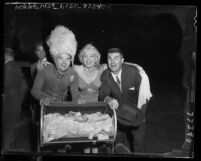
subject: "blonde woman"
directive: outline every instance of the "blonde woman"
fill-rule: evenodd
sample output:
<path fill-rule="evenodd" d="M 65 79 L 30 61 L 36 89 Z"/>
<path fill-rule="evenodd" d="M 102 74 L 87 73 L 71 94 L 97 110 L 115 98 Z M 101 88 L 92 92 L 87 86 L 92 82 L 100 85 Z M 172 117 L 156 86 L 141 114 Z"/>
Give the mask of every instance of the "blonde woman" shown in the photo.
<path fill-rule="evenodd" d="M 78 74 L 79 90 L 80 96 L 79 94 L 80 100 L 79 104 L 80 103 L 97 102 L 98 100 L 99 89 L 101 85 L 100 76 L 105 69 L 107 69 L 107 65 L 105 64 L 100 64 L 100 60 L 101 56 L 100 53 L 95 46 L 91 44 L 88 44 L 84 46 L 78 55 L 78 57 L 82 65 L 74 65 L 74 68 L 77 74 Z"/>
<path fill-rule="evenodd" d="M 74 68 L 77 74 L 78 74 L 79 93 L 79 98 L 78 103 L 83 103 L 96 102 L 98 101 L 99 89 L 101 85 L 100 77 L 102 73 L 106 68 L 107 70 L 107 65 L 105 64 L 100 64 L 100 60 L 101 56 L 100 53 L 94 45 L 90 44 L 86 44 L 81 50 L 79 54 L 78 53 L 78 57 L 81 63 L 81 65 L 74 65 Z M 84 153 L 90 153 L 90 149 L 91 151 L 92 149 L 92 153 L 98 153 L 98 148 L 94 146 L 91 150 L 88 146 L 84 148 Z"/>

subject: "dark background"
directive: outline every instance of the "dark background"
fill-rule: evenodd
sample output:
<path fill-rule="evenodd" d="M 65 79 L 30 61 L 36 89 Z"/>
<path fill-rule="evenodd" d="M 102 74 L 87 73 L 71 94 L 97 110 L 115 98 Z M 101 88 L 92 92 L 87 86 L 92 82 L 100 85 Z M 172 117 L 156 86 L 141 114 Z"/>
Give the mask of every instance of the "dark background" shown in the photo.
<path fill-rule="evenodd" d="M 121 48 L 125 56 L 125 61 L 135 62 L 144 68 L 151 78 L 158 79 L 158 78 L 176 83 L 181 83 L 183 71 L 182 70 L 182 63 L 178 56 L 182 43 L 182 29 L 175 15 L 171 13 L 161 13 L 153 15 L 150 15 L 145 12 L 150 7 L 130 5 L 132 6 L 113 6 L 109 9 L 102 10 L 82 9 L 60 9 L 56 10 L 46 9 L 27 9 L 15 10 L 12 4 L 5 7 L 5 27 L 10 29 L 10 24 L 13 23 L 13 29 L 15 33 L 12 38 L 12 45 L 20 52 L 16 59 L 23 60 L 32 62 L 36 59 L 34 55 L 34 44 L 38 39 L 46 40 L 52 29 L 57 25 L 64 25 L 73 31 L 78 42 L 78 52 L 87 43 L 92 42 L 99 50 L 102 55 L 102 62 L 106 62 L 106 50 L 112 47 L 117 47 Z M 75 62 L 75 63 L 79 63 L 77 56 Z"/>
<path fill-rule="evenodd" d="M 112 47 L 118 47 L 123 51 L 124 55 L 125 61 L 135 63 L 143 67 L 149 77 L 151 89 L 153 96 L 149 102 L 149 106 L 147 112 L 147 129 L 145 133 L 145 146 L 144 153 L 162 153 L 170 151 L 174 148 L 180 148 L 184 141 L 185 137 L 185 102 L 187 97 L 186 90 L 184 86 L 184 79 L 185 73 L 189 74 L 188 71 L 191 71 L 191 66 L 185 67 L 186 61 L 191 65 L 191 54 L 183 53 L 183 39 L 190 33 L 185 31 L 189 29 L 189 24 L 193 26 L 193 21 L 190 16 L 190 23 L 188 16 L 195 12 L 195 8 L 191 7 L 165 6 L 120 5 L 112 5 L 104 10 L 79 8 L 68 9 L 24 9 L 16 10 L 14 5 L 5 5 L 4 10 L 4 45 L 12 47 L 17 53 L 16 59 L 22 64 L 31 63 L 36 61 L 34 54 L 34 43 L 38 40 L 46 40 L 52 29 L 57 25 L 64 25 L 74 32 L 78 43 L 77 53 L 86 43 L 93 43 L 101 53 L 101 63 L 106 63 L 106 50 Z M 75 60 L 75 64 L 80 64 L 76 55 Z M 194 45 L 190 44 L 189 49 L 194 48 Z"/>

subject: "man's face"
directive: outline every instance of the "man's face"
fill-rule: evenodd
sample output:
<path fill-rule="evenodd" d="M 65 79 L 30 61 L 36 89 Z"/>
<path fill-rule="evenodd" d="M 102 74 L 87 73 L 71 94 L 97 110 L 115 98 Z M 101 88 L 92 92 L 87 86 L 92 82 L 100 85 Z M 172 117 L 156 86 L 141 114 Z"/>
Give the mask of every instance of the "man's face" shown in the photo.
<path fill-rule="evenodd" d="M 44 59 L 46 57 L 46 53 L 42 45 L 38 45 L 35 50 L 35 52 L 37 56 L 39 59 L 40 60 Z"/>
<path fill-rule="evenodd" d="M 121 70 L 123 62 L 124 62 L 124 58 L 122 57 L 120 53 L 116 52 L 114 53 L 108 53 L 108 58 L 107 56 L 108 64 L 108 65 L 110 69 L 114 74 L 119 74 L 117 73 Z"/>
<path fill-rule="evenodd" d="M 57 69 L 63 72 L 67 70 L 70 65 L 71 61 L 71 59 L 70 55 L 66 54 L 59 54 L 54 58 L 55 60 L 55 62 Z"/>

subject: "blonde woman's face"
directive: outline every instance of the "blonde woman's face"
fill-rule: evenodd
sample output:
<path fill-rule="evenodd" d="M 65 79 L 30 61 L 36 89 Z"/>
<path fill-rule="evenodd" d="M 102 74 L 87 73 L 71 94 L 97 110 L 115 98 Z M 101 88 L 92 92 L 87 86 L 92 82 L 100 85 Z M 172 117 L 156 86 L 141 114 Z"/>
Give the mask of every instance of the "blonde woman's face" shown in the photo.
<path fill-rule="evenodd" d="M 96 51 L 91 49 L 87 49 L 86 51 L 85 49 L 83 56 L 82 55 L 83 61 L 83 65 L 89 68 L 92 67 L 94 67 L 96 64 L 97 58 L 98 60 L 97 56 L 97 52 Z"/>
<path fill-rule="evenodd" d="M 70 55 L 66 54 L 58 54 L 58 55 L 54 57 L 56 58 L 54 58 L 57 69 L 63 72 L 67 70 L 70 65 L 71 61 L 71 59 Z"/>

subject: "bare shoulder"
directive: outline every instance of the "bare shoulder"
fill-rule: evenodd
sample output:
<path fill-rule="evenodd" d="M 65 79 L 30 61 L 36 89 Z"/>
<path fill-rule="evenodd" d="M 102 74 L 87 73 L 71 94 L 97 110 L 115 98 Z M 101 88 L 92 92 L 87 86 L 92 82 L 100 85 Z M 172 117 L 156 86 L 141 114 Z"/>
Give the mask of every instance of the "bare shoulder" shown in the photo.
<path fill-rule="evenodd" d="M 74 65 L 73 67 L 74 69 L 77 73 L 81 71 L 82 67 L 82 65 Z"/>
<path fill-rule="evenodd" d="M 79 76 L 83 75 L 83 66 L 81 65 L 74 65 L 73 68 L 76 74 Z"/>
<path fill-rule="evenodd" d="M 108 70 L 108 68 L 107 64 L 100 64 L 99 69 L 98 69 L 100 74 L 102 74 L 107 68 Z"/>
<path fill-rule="evenodd" d="M 82 65 L 74 65 L 73 68 L 74 70 L 77 74 L 81 72 L 82 68 Z"/>

